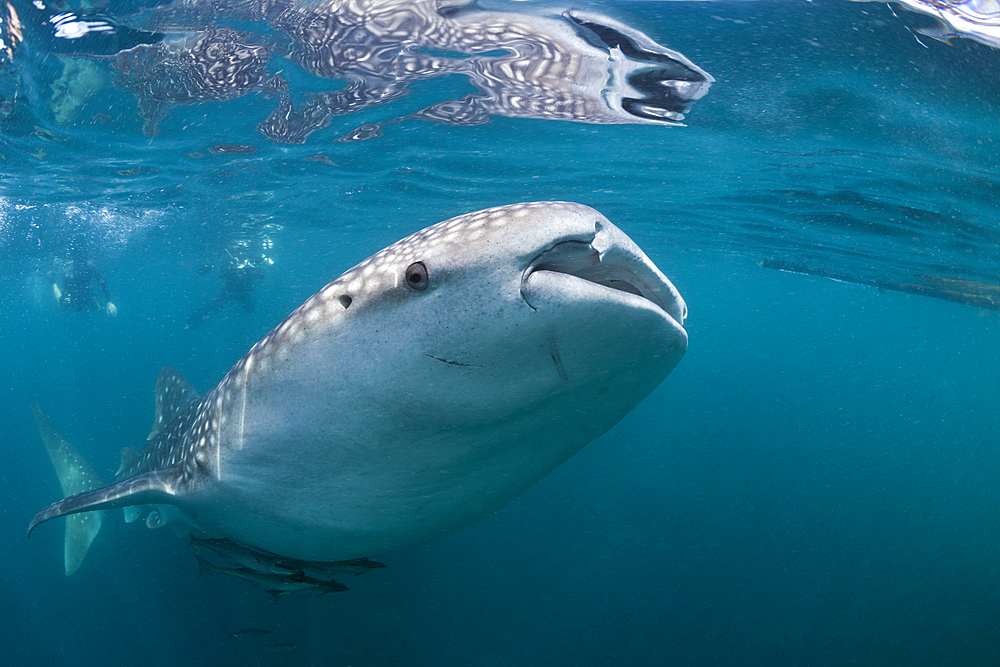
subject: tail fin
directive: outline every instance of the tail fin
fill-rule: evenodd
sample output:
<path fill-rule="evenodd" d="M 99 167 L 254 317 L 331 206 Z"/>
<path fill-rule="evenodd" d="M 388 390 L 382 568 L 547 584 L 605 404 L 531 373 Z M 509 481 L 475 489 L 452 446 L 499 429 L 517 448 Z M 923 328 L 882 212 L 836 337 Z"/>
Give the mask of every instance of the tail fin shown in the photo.
<path fill-rule="evenodd" d="M 78 451 L 60 435 L 34 400 L 29 396 L 32 411 L 42 439 L 61 485 L 64 496 L 70 496 L 102 486 L 102 482 Z M 65 524 L 64 557 L 65 571 L 67 576 L 72 574 L 80 567 L 93 541 L 100 530 L 104 517 L 102 512 L 99 511 L 68 516 Z"/>

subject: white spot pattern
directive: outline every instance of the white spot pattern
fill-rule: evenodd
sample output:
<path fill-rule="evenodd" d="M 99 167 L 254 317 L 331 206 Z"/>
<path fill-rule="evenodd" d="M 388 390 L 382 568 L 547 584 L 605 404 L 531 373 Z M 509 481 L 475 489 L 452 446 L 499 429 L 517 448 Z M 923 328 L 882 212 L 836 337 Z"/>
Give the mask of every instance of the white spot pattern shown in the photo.
<path fill-rule="evenodd" d="M 218 471 L 221 430 L 228 407 L 236 400 L 240 401 L 237 447 L 241 447 L 246 385 L 251 373 L 263 373 L 273 366 L 273 356 L 291 354 L 293 344 L 304 339 L 313 325 L 327 318 L 347 316 L 356 306 L 358 295 L 397 285 L 407 266 L 428 251 L 447 250 L 447 246 L 478 238 L 527 216 L 534 210 L 545 208 L 555 211 L 560 207 L 575 208 L 579 205 L 560 202 L 538 202 L 504 206 L 471 213 L 447 220 L 412 234 L 363 261 L 317 292 L 253 347 L 231 370 L 214 390 L 200 399 L 190 384 L 173 369 L 165 368 L 157 380 L 156 415 L 149 445 L 128 465 L 122 468 L 118 479 L 123 479 L 183 462 L 181 477 L 173 482 L 179 487 L 186 486 L 213 458 Z"/>

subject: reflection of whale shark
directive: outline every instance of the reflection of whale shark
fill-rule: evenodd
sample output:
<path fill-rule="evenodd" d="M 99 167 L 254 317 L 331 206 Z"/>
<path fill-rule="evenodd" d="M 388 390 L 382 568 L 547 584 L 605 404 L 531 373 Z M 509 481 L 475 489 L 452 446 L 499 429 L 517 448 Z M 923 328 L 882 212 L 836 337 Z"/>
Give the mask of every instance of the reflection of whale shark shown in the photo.
<path fill-rule="evenodd" d="M 329 14 L 329 4 L 320 13 L 287 12 L 272 22 L 272 26 L 293 37 L 290 57 L 310 73 L 325 78 L 347 79 L 352 84 L 345 89 L 313 96 L 301 109 L 294 109 L 287 95 L 278 111 L 260 126 L 264 134 L 278 141 L 301 142 L 311 132 L 326 125 L 332 117 L 380 104 L 405 94 L 407 82 L 449 74 L 465 74 L 478 91 L 461 99 L 438 103 L 408 116 L 457 125 L 480 125 L 494 115 L 601 123 L 638 123 L 679 124 L 689 103 L 703 96 L 714 79 L 680 54 L 665 48 L 640 32 L 610 18 L 582 12 L 569 12 L 554 18 L 504 12 L 458 11 L 442 14 L 434 1 L 377 0 L 355 4 L 335 4 L 337 11 Z M 344 137 L 355 140 L 377 136 L 382 124 L 364 126 Z M 314 38 L 317 25 L 324 34 L 322 39 Z M 352 9 L 365 15 L 351 15 Z"/>
<path fill-rule="evenodd" d="M 481 125 L 494 115 L 601 123 L 680 124 L 690 103 L 706 94 L 713 78 L 679 53 L 663 47 L 635 28 L 601 15 L 574 10 L 550 16 L 504 11 L 480 11 L 468 3 L 433 0 L 327 0 L 298 2 L 266 0 L 236 3 L 210 3 L 191 0 L 149 10 L 139 20 L 150 32 L 115 40 L 125 28 L 101 18 L 102 31 L 86 30 L 91 23 L 73 15 L 74 39 L 47 39 L 51 51 L 108 59 L 117 74 L 114 84 L 136 95 L 147 133 L 154 134 L 171 105 L 207 101 L 223 102 L 255 91 L 279 96 L 278 108 L 258 126 L 273 141 L 303 143 L 311 133 L 328 125 L 332 118 L 378 106 L 407 95 L 412 83 L 448 75 L 464 76 L 477 92 L 437 103 L 401 118 L 417 118 L 458 125 Z M 319 81 L 308 85 L 313 90 L 296 104 L 288 80 L 301 87 L 302 73 L 284 75 L 269 71 L 275 56 L 288 60 Z M 356 140 L 377 136 L 384 122 L 361 126 L 343 139 Z M 109 54 L 112 45 L 122 42 L 130 47 Z M 322 80 L 339 80 L 333 87 Z M 256 25 L 261 32 L 246 31 Z"/>
<path fill-rule="evenodd" d="M 75 494 L 40 511 L 29 527 L 59 516 L 118 507 L 149 506 L 148 526 L 177 520 L 203 539 L 226 540 L 267 556 L 271 566 L 255 568 L 246 553 L 239 554 L 239 566 L 260 571 L 292 568 L 316 579 L 316 562 L 344 561 L 441 537 L 499 509 L 618 421 L 662 381 L 686 351 L 685 304 L 675 288 L 628 237 L 594 210 L 577 204 L 546 202 L 502 207 L 461 216 L 423 230 L 383 250 L 323 288 L 256 344 L 213 390 L 201 397 L 176 372 L 165 368 L 157 385 L 156 414 L 149 444 L 142 452 L 125 453 L 116 484 Z M 62 479 L 67 469 L 53 456 Z"/>

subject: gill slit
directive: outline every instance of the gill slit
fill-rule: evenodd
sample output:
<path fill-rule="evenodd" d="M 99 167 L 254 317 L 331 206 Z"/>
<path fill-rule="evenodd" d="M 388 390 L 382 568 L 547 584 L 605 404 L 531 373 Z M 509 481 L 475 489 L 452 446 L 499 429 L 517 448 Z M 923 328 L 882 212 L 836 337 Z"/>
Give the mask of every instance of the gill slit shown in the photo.
<path fill-rule="evenodd" d="M 223 410 L 222 410 L 220 405 L 217 404 L 216 426 L 215 449 L 215 454 L 216 462 L 215 471 L 217 479 L 221 479 L 221 431 Z"/>
<path fill-rule="evenodd" d="M 238 436 L 238 449 L 242 450 L 243 448 L 244 425 L 246 402 L 247 388 L 248 364 L 245 364 L 242 370 L 241 385 L 241 397 L 240 414 Z"/>
<path fill-rule="evenodd" d="M 568 376 L 560 356 L 555 340 L 550 340 L 550 354 L 553 360 L 557 372 L 561 379 L 568 382 Z"/>

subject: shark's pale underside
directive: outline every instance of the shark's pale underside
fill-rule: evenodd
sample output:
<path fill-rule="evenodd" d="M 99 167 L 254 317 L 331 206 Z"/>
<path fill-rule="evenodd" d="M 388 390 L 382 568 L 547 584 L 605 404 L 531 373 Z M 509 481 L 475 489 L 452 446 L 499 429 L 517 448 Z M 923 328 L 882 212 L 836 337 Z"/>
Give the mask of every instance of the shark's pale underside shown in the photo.
<path fill-rule="evenodd" d="M 157 384 L 155 424 L 142 452 L 126 451 L 115 484 L 84 490 L 97 479 L 83 469 L 39 411 L 35 412 L 67 494 L 74 494 L 41 510 L 28 529 L 60 516 L 124 506 L 131 519 L 146 511 L 149 526 L 175 521 L 201 540 L 226 540 L 251 553 L 303 563 L 345 561 L 435 539 L 496 511 L 616 423 L 659 384 L 676 365 L 686 349 L 685 303 L 672 284 L 625 234 L 594 209 L 574 203 L 544 202 L 505 206 L 464 215 L 423 229 L 374 255 L 318 291 L 259 342 L 203 397 L 174 370 L 164 369 Z M 77 567 L 100 523 L 92 520 L 67 527 L 67 570 Z"/>

